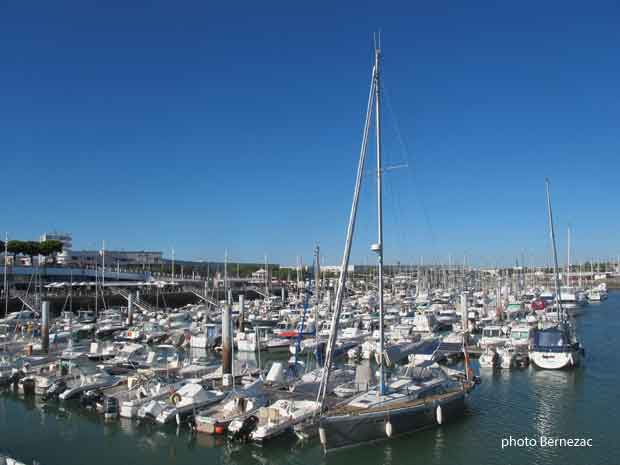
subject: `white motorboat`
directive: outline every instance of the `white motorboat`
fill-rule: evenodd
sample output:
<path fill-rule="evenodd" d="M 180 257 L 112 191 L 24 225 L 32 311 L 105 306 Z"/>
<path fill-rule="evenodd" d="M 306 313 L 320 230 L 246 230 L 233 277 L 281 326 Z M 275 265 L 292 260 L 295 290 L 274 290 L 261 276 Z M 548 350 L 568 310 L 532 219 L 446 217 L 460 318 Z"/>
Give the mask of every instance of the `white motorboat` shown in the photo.
<path fill-rule="evenodd" d="M 138 416 L 138 412 L 140 408 L 149 402 L 161 400 L 165 399 L 188 383 L 190 381 L 182 380 L 174 383 L 170 383 L 159 379 L 150 379 L 139 381 L 135 386 L 130 382 L 127 389 L 114 395 L 117 400 L 120 407 L 120 416 L 126 418 L 133 418 Z"/>
<path fill-rule="evenodd" d="M 289 431 L 296 425 L 304 421 L 317 413 L 320 407 L 320 403 L 309 400 L 288 400 L 280 399 L 273 403 L 267 407 L 262 407 L 258 410 L 256 415 L 258 420 L 253 431 L 249 435 L 249 439 L 256 442 L 262 443 L 277 436 Z M 229 426 L 229 431 L 232 433 L 238 432 L 242 427 L 245 421 L 238 419 L 232 421 Z"/>
<path fill-rule="evenodd" d="M 177 423 L 187 416 L 192 414 L 198 410 L 214 404 L 222 400 L 225 394 L 221 391 L 217 390 L 207 390 L 201 384 L 195 383 L 188 383 L 176 391 L 172 392 L 167 399 L 157 400 L 153 400 L 140 407 L 137 414 L 141 418 L 153 418 L 157 423 L 164 424 L 176 419 Z"/>
<path fill-rule="evenodd" d="M 479 366 L 482 368 L 496 368 L 498 365 L 498 355 L 494 347 L 488 346 L 483 351 L 479 358 Z"/>
<path fill-rule="evenodd" d="M 481 348 L 492 347 L 496 347 L 503 346 L 508 340 L 505 328 L 499 325 L 488 325 L 483 327 L 481 337 L 478 343 Z"/>
<path fill-rule="evenodd" d="M 263 382 L 260 378 L 249 384 L 233 391 L 219 404 L 214 407 L 201 411 L 195 415 L 195 424 L 197 431 L 215 435 L 225 434 L 228 429 L 228 425 L 235 420 L 243 422 L 246 418 L 257 413 L 258 409 L 267 405 L 268 398 L 263 389 Z"/>
<path fill-rule="evenodd" d="M 66 389 L 58 395 L 60 400 L 68 400 L 74 398 L 87 391 L 111 387 L 121 382 L 121 379 L 116 376 L 111 375 L 104 371 L 93 371 L 82 368 L 80 371 L 80 376 L 66 381 Z"/>
<path fill-rule="evenodd" d="M 510 331 L 509 344 L 513 347 L 518 351 L 527 351 L 532 340 L 534 331 L 530 324 L 519 324 L 511 327 Z M 532 321 L 536 323 L 536 320 Z"/>

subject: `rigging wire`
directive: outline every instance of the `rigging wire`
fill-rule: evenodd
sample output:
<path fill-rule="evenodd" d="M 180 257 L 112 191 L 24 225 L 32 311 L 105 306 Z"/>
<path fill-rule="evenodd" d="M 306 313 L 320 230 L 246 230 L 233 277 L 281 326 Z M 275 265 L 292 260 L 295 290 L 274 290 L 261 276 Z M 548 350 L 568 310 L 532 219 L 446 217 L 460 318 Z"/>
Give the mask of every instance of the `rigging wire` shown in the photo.
<path fill-rule="evenodd" d="M 413 168 L 413 159 L 400 129 L 392 103 L 390 92 L 388 87 L 384 85 L 384 93 L 389 115 L 393 123 L 396 134 L 401 150 L 403 156 L 408 167 L 407 171 L 409 176 L 409 182 L 415 190 L 414 194 L 422 210 L 426 225 L 428 229 L 434 254 L 437 255 L 438 241 L 434 230 L 426 203 L 420 190 L 416 172 Z M 385 84 L 385 77 L 383 81 Z"/>

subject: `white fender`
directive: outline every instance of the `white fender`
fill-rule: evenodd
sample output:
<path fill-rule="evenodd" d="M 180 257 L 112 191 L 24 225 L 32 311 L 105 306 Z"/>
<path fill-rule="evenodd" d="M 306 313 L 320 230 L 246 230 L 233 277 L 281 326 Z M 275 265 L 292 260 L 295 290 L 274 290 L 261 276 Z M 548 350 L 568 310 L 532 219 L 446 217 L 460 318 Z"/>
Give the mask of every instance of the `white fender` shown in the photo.
<path fill-rule="evenodd" d="M 393 433 L 393 429 L 392 425 L 390 421 L 387 421 L 385 425 L 385 432 L 387 437 L 389 438 L 391 437 Z"/>
<path fill-rule="evenodd" d="M 319 428 L 319 436 L 321 444 L 326 445 L 326 436 L 324 428 L 320 427 Z"/>
<path fill-rule="evenodd" d="M 443 416 L 442 409 L 441 405 L 437 405 L 435 413 L 436 414 L 436 418 L 437 424 L 441 425 L 443 422 Z"/>

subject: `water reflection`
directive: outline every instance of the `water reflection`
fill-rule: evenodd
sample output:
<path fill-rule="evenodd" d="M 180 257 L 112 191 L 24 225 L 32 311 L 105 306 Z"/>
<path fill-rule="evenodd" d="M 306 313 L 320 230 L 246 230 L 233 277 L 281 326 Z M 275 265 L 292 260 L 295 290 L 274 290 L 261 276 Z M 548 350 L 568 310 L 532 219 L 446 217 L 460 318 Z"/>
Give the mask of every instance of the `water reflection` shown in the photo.
<path fill-rule="evenodd" d="M 557 434 L 558 424 L 565 412 L 565 408 L 571 408 L 575 398 L 573 389 L 576 378 L 574 370 L 568 371 L 562 371 L 538 370 L 533 368 L 530 377 L 535 402 L 534 425 L 539 436 L 552 436 Z"/>
<path fill-rule="evenodd" d="M 442 456 L 443 458 L 443 452 L 446 445 L 445 440 L 446 442 L 445 432 L 443 428 L 437 428 L 435 430 L 434 439 L 433 456 L 435 463 L 443 463 Z"/>

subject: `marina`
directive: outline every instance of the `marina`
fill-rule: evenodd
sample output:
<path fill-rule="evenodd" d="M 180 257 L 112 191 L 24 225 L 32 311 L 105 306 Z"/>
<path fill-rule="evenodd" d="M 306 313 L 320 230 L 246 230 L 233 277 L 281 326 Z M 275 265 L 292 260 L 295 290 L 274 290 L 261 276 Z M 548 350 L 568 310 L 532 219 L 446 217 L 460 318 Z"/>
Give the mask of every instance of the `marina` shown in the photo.
<path fill-rule="evenodd" d="M 619 379 L 614 366 L 618 357 L 614 349 L 619 342 L 620 327 L 617 313 L 620 308 L 620 293 L 610 292 L 607 300 L 589 305 L 583 315 L 576 321 L 580 336 L 588 348 L 583 365 L 577 370 L 546 371 L 530 366 L 525 368 L 501 369 L 480 368 L 475 358 L 472 366 L 481 383 L 467 401 L 468 406 L 464 416 L 438 427 L 376 444 L 350 449 L 343 454 L 363 464 L 407 462 L 414 449 L 418 458 L 426 463 L 440 463 L 458 461 L 463 449 L 467 449 L 477 463 L 555 463 L 559 461 L 605 464 L 614 462 L 609 458 L 620 452 L 613 433 L 619 411 L 615 401 Z M 4 452 L 23 462 L 59 465 L 69 463 L 103 464 L 118 461 L 160 464 L 169 463 L 178 464 L 212 461 L 219 463 L 340 463 L 343 453 L 324 454 L 319 440 L 302 442 L 292 433 L 277 439 L 267 448 L 233 442 L 222 436 L 215 436 L 174 424 L 160 426 L 122 416 L 107 420 L 94 409 L 84 409 L 78 401 L 45 401 L 39 396 L 24 396 L 18 390 L 6 389 L 0 397 L 0 434 Z M 558 437 L 563 438 L 584 435 L 592 439 L 592 448 L 501 448 L 501 440 L 510 436 L 522 438 Z M 88 447 L 56 447 L 59 442 L 75 444 L 88 443 Z M 256 353 L 252 358 L 257 363 Z"/>
<path fill-rule="evenodd" d="M 618 6 L 607 5 L 362 3 L 328 5 L 286 3 L 122 5 L 86 2 L 67 8 L 11 2 L 0 19 L 5 72 L 0 73 L 3 168 L 0 189 L 0 465 L 218 464 L 239 465 L 563 464 L 614 465 L 620 461 L 619 430 L 620 270 L 616 122 L 619 118 Z"/>

